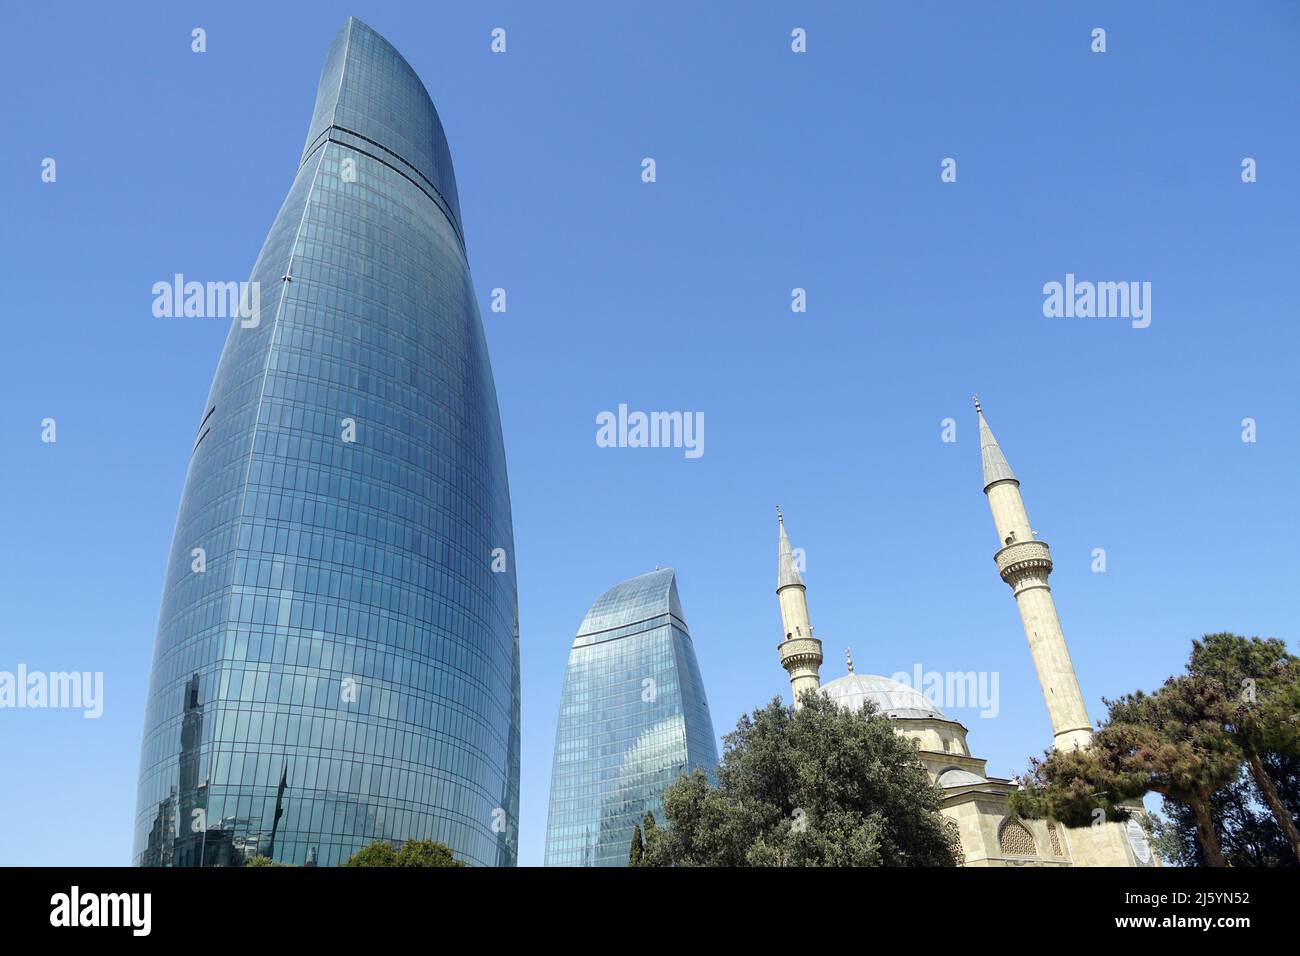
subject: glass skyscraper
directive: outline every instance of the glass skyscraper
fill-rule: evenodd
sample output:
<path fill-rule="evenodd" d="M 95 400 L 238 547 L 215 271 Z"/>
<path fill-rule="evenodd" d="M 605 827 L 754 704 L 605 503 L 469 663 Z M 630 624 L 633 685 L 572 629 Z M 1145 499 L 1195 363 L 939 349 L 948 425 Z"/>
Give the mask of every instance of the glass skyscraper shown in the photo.
<path fill-rule="evenodd" d="M 256 853 L 295 864 L 335 865 L 373 840 L 434 839 L 473 865 L 513 865 L 516 860 L 520 731 L 518 625 L 510 499 L 495 388 L 468 265 L 449 147 L 431 99 L 414 71 L 388 42 L 357 19 L 348 19 L 328 51 L 299 169 L 253 268 L 261 305 L 233 321 L 194 441 L 165 581 L 143 737 L 135 836 L 135 863 L 146 865 L 240 864 Z"/>
<path fill-rule="evenodd" d="M 678 596 L 674 570 L 664 569 L 627 580 L 602 594 L 588 612 L 573 643 L 564 684 L 554 753 L 545 854 L 546 866 L 626 866 L 634 828 L 650 809 L 663 826 L 661 794 L 678 776 L 699 767 L 712 779 L 717 757 L 711 718 L 696 656 Z"/>

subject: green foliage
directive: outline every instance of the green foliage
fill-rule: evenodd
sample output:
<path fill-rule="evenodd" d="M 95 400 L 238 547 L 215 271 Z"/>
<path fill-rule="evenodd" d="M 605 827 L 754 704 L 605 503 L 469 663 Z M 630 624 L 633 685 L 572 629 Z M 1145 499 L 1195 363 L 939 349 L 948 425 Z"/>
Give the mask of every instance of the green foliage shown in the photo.
<path fill-rule="evenodd" d="M 1268 858 L 1271 851 L 1259 845 L 1268 842 L 1261 834 L 1255 837 L 1250 802 L 1259 801 L 1267 807 L 1290 850 L 1292 861 L 1300 863 L 1300 838 L 1295 805 L 1285 798 L 1285 766 L 1300 755 L 1300 660 L 1287 652 L 1284 642 L 1274 639 L 1247 638 L 1229 633 L 1215 633 L 1194 642 L 1187 673 L 1218 689 L 1207 705 L 1208 716 L 1219 721 L 1243 755 L 1251 780 L 1248 786 L 1239 781 L 1216 793 L 1211 815 L 1220 838 L 1237 845 L 1239 835 L 1255 853 L 1244 853 L 1245 847 L 1229 845 L 1228 858 L 1243 855 Z M 1171 825 L 1180 818 L 1172 811 Z"/>
<path fill-rule="evenodd" d="M 852 714 L 819 694 L 805 694 L 797 711 L 775 699 L 767 706 L 741 718 L 735 730 L 726 736 L 715 788 L 700 771 L 681 777 L 664 792 L 663 803 L 668 826 L 660 828 L 647 821 L 642 866 L 954 866 L 961 860 L 952 833 L 938 812 L 941 796 L 916 756 L 916 743 L 896 732 L 894 724 L 869 707 Z"/>
<path fill-rule="evenodd" d="M 1235 781 L 1213 794 L 1210 805 L 1216 837 L 1227 862 L 1235 867 L 1296 867 L 1297 860 L 1275 818 L 1266 805 L 1251 772 L 1244 770 Z M 1155 847 L 1162 859 L 1179 866 L 1205 866 L 1205 855 L 1196 837 L 1196 820 L 1189 806 L 1165 800 L 1162 815 L 1152 815 Z M 1281 800 L 1291 818 L 1300 817 L 1300 760 L 1266 752 L 1262 757 L 1269 774 L 1276 781 Z"/>
<path fill-rule="evenodd" d="M 1042 761 L 1032 761 L 1024 790 L 1012 797 L 1013 809 L 1025 816 L 1050 816 L 1077 827 L 1091 821 L 1099 808 L 1110 820 L 1124 815 L 1120 803 L 1154 792 L 1163 795 L 1168 819 L 1156 823 L 1156 844 L 1176 860 L 1194 860 L 1205 865 L 1225 865 L 1231 859 L 1272 859 L 1271 841 L 1260 835 L 1252 805 L 1262 798 L 1296 857 L 1300 859 L 1300 836 L 1295 825 L 1295 808 L 1282 799 L 1271 765 L 1300 755 L 1300 660 L 1286 652 L 1283 642 L 1219 633 L 1194 641 L 1186 672 L 1170 679 L 1152 695 L 1139 691 L 1108 702 L 1109 713 L 1088 750 L 1050 751 Z M 1251 785 L 1240 779 L 1243 762 L 1250 772 Z M 1225 857 L 1221 842 L 1227 837 L 1229 852 Z"/>
<path fill-rule="evenodd" d="M 1213 829 L 1210 813 L 1210 796 L 1237 777 L 1243 754 L 1213 712 L 1222 689 L 1216 680 L 1190 675 L 1171 678 L 1152 695 L 1139 691 L 1108 702 L 1109 714 L 1087 751 L 1053 751 L 1037 768 L 1036 782 L 1042 786 L 1049 804 L 1063 807 L 1062 821 L 1076 826 L 1084 794 L 1102 794 L 1110 803 L 1139 799 L 1149 792 L 1159 793 L 1170 801 L 1188 806 L 1197 820 L 1197 835 L 1208 865 L 1225 866 Z"/>
<path fill-rule="evenodd" d="M 455 858 L 450 848 L 443 844 L 429 840 L 407 840 L 398 853 L 398 865 L 408 867 L 465 867 L 466 863 Z"/>
<path fill-rule="evenodd" d="M 376 841 L 353 854 L 344 865 L 350 867 L 392 867 L 397 866 L 398 851 L 390 843 L 383 841 Z"/>
<path fill-rule="evenodd" d="M 1197 676 L 1181 676 L 1170 679 L 1151 696 L 1139 692 L 1108 702 L 1109 719 L 1098 738 L 1103 764 L 1115 777 L 1113 788 L 1126 797 L 1138 797 L 1152 790 L 1182 803 L 1207 796 L 1236 777 L 1242 754 L 1213 712 L 1222 691 L 1219 683 Z"/>
<path fill-rule="evenodd" d="M 449 848 L 443 844 L 428 840 L 407 840 L 398 850 L 386 841 L 376 841 L 354 854 L 344 865 L 351 867 L 464 867 L 466 863 L 456 859 Z"/>
<path fill-rule="evenodd" d="M 1227 633 L 1215 633 L 1194 642 L 1187 668 L 1189 674 L 1218 684 L 1219 690 L 1212 713 L 1222 722 L 1245 752 L 1258 752 L 1269 750 L 1289 756 L 1300 756 L 1300 659 L 1288 653 L 1283 642 L 1276 639 L 1247 638 Z"/>
<path fill-rule="evenodd" d="M 1029 773 L 1019 781 L 1023 788 L 1009 795 L 1009 808 L 1014 815 L 1024 818 L 1051 818 L 1073 827 L 1090 825 L 1100 819 L 1114 821 L 1127 819 L 1129 812 L 1120 803 L 1120 798 L 1105 789 L 1109 779 L 1101 764 L 1099 754 L 1091 748 L 1087 750 L 1049 751 L 1043 761 L 1031 757 Z"/>
<path fill-rule="evenodd" d="M 629 855 L 629 867 L 635 867 L 641 864 L 644 848 L 644 843 L 640 826 L 634 826 L 634 830 Z"/>
<path fill-rule="evenodd" d="M 275 861 L 271 858 L 264 855 L 259 854 L 248 859 L 244 864 L 245 867 L 286 867 L 291 865 L 289 864 Z"/>

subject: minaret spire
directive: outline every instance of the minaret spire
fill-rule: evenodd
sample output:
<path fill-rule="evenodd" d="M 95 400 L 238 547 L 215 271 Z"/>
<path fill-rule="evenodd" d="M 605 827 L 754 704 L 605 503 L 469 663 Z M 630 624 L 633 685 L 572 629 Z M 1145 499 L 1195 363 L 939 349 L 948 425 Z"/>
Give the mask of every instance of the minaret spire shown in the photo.
<path fill-rule="evenodd" d="M 1055 748 L 1086 747 L 1091 740 L 1091 727 L 1048 582 L 1053 566 L 1047 543 L 1036 539 L 1023 504 L 1019 483 L 989 427 L 976 396 L 984 486 L 1001 545 L 994 557 L 1001 577 L 1013 590 L 1053 727 Z"/>
<path fill-rule="evenodd" d="M 983 414 L 977 395 L 975 403 L 979 424 L 980 445 L 985 486 L 985 490 L 997 481 L 1010 480 L 1018 485 L 1018 481 L 991 431 Z"/>
<path fill-rule="evenodd" d="M 778 505 L 777 512 L 779 533 L 777 594 L 783 623 L 784 639 L 778 646 L 782 665 L 789 674 L 795 708 L 801 706 L 799 699 L 803 692 L 820 688 L 819 669 L 822 659 L 821 642 L 814 637 L 807 606 L 805 586 L 786 532 L 781 511 Z"/>
<path fill-rule="evenodd" d="M 800 573 L 784 526 L 782 513 L 778 505 L 777 512 L 779 532 L 778 591 L 785 586 L 797 585 L 802 588 L 804 584 Z"/>

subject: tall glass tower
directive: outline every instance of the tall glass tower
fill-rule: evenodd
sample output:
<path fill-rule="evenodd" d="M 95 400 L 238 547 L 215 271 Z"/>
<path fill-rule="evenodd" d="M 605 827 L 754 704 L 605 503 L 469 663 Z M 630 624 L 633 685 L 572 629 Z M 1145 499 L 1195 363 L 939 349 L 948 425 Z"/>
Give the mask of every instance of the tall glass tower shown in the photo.
<path fill-rule="evenodd" d="M 650 809 L 663 824 L 661 793 L 680 775 L 701 768 L 712 779 L 717 759 L 713 728 L 701 675 L 678 595 L 674 571 L 667 568 L 633 578 L 605 591 L 590 608 L 572 645 L 563 689 L 553 764 L 545 854 L 546 866 L 627 866 L 633 829 Z"/>
<path fill-rule="evenodd" d="M 234 320 L 197 428 L 165 580 L 143 738 L 135 835 L 135 862 L 144 865 L 238 865 L 257 853 L 295 864 L 335 865 L 373 840 L 434 839 L 473 865 L 515 864 L 519 761 L 519 650 L 511 509 L 495 388 L 467 260 L 449 147 L 431 99 L 414 71 L 387 41 L 357 19 L 348 19 L 328 51 L 299 169 L 253 268 L 254 308 Z"/>

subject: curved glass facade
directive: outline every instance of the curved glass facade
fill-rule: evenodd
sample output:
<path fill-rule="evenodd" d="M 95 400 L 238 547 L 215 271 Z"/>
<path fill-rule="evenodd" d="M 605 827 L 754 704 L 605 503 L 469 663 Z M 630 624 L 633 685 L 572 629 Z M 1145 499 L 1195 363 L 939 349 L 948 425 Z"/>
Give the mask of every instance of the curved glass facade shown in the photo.
<path fill-rule="evenodd" d="M 195 439 L 166 576 L 145 721 L 135 832 L 135 862 L 144 865 L 238 865 L 256 853 L 297 864 L 335 865 L 374 840 L 434 839 L 473 865 L 515 864 L 519 763 L 519 657 L 513 539 L 505 459 L 492 374 L 465 251 L 450 155 L 437 113 L 417 75 L 389 43 L 360 21 L 349 19 L 328 53 L 299 170 L 253 268 L 261 311 L 233 321 Z"/>
<path fill-rule="evenodd" d="M 662 791 L 680 775 L 699 767 L 712 778 L 718 760 L 711 718 L 693 645 L 681 607 L 672 568 L 630 579 L 608 590 L 591 606 L 573 643 L 564 683 L 553 764 L 545 854 L 546 866 L 626 866 L 634 828 L 651 809 L 662 826 Z"/>

